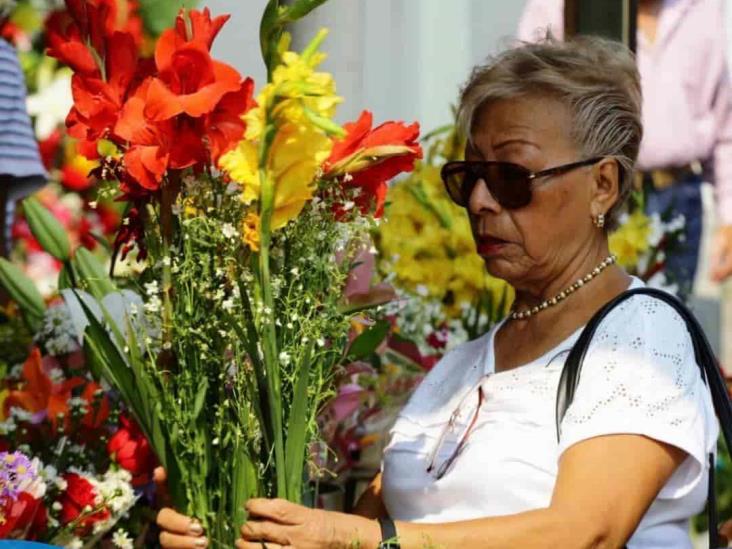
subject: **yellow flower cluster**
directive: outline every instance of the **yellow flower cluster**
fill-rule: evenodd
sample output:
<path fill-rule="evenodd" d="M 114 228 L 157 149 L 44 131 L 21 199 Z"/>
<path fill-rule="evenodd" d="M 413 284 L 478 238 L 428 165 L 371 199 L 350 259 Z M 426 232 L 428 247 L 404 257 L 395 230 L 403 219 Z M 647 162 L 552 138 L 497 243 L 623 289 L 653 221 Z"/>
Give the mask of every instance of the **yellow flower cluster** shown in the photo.
<path fill-rule="evenodd" d="M 412 175 L 391 187 L 388 194 L 385 218 L 379 229 L 377 236 L 382 272 L 393 273 L 395 285 L 408 291 L 443 303 L 448 316 L 455 318 L 462 317 L 465 306 L 472 306 L 488 294 L 492 295 L 494 303 L 498 303 L 506 290 L 506 283 L 488 275 L 482 259 L 477 254 L 466 212 L 450 200 L 445 191 L 439 175 L 439 168 L 428 161 L 418 166 Z"/>
<path fill-rule="evenodd" d="M 315 70 L 326 56 L 317 50 L 328 32 L 322 29 L 301 55 L 288 50 L 290 43 L 289 35 L 284 35 L 280 48 L 281 64 L 274 69 L 271 82 L 264 87 L 257 98 L 257 106 L 243 115 L 247 125 L 245 137 L 236 148 L 222 157 L 219 166 L 242 187 L 242 201 L 247 205 L 260 200 L 263 176 L 270 178 L 275 188 L 274 207 L 270 229 L 279 229 L 298 216 L 305 204 L 312 198 L 320 168 L 331 152 L 332 142 L 328 134 L 343 131 L 332 120 L 336 106 L 342 99 L 335 94 L 335 83 L 332 75 Z M 257 249 L 261 224 L 250 213 L 242 228 L 242 234 L 245 241 L 253 250 Z M 260 161 L 263 140 L 267 138 L 268 128 L 272 128 L 275 132 L 264 166 Z"/>
<path fill-rule="evenodd" d="M 609 245 L 611 252 L 617 256 L 618 263 L 624 268 L 630 271 L 634 271 L 641 256 L 649 250 L 650 246 L 649 238 L 652 229 L 651 224 L 651 219 L 639 208 L 633 211 L 624 221 L 617 230 L 610 235 L 609 240 Z"/>

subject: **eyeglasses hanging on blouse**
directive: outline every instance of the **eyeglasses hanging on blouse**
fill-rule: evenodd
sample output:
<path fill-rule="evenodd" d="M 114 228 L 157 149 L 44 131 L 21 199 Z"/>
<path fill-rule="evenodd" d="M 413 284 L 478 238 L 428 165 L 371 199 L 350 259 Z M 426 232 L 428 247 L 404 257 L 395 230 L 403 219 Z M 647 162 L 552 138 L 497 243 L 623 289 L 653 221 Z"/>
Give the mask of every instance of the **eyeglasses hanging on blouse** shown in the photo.
<path fill-rule="evenodd" d="M 443 429 L 434 449 L 431 454 L 428 466 L 426 470 L 439 480 L 445 475 L 467 445 L 468 439 L 474 428 L 477 422 L 481 407 L 485 399 L 485 395 L 482 384 L 490 375 L 482 376 L 477 386 L 478 400 L 477 405 L 465 430 L 455 447 L 446 460 L 437 467 L 437 461 L 449 433 L 454 430 L 459 418 L 466 403 L 474 393 L 474 388 L 469 391 L 463 398 L 452 413 L 449 420 Z"/>

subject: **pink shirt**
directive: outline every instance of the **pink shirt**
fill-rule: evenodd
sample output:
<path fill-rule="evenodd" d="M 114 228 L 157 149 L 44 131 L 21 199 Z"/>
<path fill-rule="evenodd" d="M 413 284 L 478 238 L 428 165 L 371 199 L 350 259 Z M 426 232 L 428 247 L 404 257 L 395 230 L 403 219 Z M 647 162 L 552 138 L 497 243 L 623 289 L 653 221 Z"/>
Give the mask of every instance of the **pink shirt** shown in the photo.
<path fill-rule="evenodd" d="M 684 165 L 694 161 L 703 161 L 713 172 L 721 223 L 732 224 L 732 96 L 725 53 L 726 44 L 722 0 L 664 0 L 655 42 L 649 45 L 641 31 L 637 35 L 637 59 L 644 99 L 643 108 L 644 137 L 641 146 L 638 162 L 640 170 Z M 518 35 L 520 39 L 532 41 L 544 36 L 548 27 L 557 38 L 563 35 L 563 0 L 529 0 L 519 24 Z"/>

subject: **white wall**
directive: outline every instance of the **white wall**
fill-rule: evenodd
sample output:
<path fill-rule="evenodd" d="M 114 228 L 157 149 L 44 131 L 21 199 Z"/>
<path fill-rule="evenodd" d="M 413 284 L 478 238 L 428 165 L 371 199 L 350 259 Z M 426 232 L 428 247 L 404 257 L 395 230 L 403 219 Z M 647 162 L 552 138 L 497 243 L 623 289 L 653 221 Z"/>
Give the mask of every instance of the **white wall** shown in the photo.
<path fill-rule="evenodd" d="M 373 110 L 376 122 L 390 119 L 419 120 L 425 132 L 450 121 L 450 105 L 455 102 L 459 87 L 467 77 L 471 67 L 509 41 L 526 0 L 332 0 L 314 12 L 295 29 L 296 44 L 302 45 L 323 25 L 332 30 L 323 48 L 330 55 L 323 68 L 336 74 L 339 92 L 345 99 L 337 117 L 342 121 L 354 119 L 364 107 Z M 258 46 L 258 24 L 266 0 L 203 0 L 202 5 L 210 7 L 214 14 L 231 13 L 232 19 L 222 32 L 214 49 L 214 53 L 260 83 L 265 77 Z"/>

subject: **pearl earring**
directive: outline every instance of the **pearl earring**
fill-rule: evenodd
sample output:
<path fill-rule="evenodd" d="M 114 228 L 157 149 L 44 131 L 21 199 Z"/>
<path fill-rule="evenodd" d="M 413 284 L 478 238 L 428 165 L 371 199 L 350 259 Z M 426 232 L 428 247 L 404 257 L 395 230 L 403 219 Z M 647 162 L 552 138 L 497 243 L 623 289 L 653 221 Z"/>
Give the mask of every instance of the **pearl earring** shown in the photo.
<path fill-rule="evenodd" d="M 601 213 L 595 217 L 594 222 L 595 226 L 599 228 L 603 228 L 605 224 L 605 214 Z"/>

